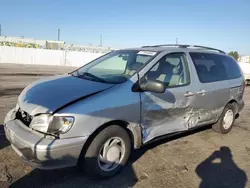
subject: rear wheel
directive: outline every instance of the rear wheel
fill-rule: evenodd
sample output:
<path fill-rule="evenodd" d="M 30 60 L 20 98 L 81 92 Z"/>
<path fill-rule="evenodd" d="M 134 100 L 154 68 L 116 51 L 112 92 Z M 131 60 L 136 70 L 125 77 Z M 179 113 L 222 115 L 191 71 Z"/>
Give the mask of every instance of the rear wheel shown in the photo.
<path fill-rule="evenodd" d="M 112 125 L 102 130 L 93 140 L 89 146 L 84 157 L 81 154 L 80 160 L 80 164 L 79 162 L 80 167 L 84 169 L 86 173 L 92 176 L 103 177 L 110 177 L 115 175 L 127 162 L 130 155 L 131 147 L 131 141 L 129 135 L 125 129 L 117 125 Z"/>
<path fill-rule="evenodd" d="M 231 104 L 228 104 L 225 108 L 220 118 L 217 123 L 214 124 L 212 128 L 213 128 L 214 131 L 219 133 L 226 134 L 230 132 L 234 124 L 236 114 L 235 113 L 235 105 Z"/>

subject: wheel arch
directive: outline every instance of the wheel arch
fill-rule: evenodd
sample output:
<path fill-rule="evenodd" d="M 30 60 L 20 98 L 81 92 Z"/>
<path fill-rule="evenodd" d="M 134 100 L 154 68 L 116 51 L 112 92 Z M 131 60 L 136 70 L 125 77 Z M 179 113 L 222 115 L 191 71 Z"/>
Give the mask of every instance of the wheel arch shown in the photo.
<path fill-rule="evenodd" d="M 142 135 L 141 126 L 137 124 L 131 124 L 125 121 L 121 120 L 114 120 L 105 123 L 96 129 L 89 137 L 85 143 L 82 149 L 81 155 L 85 155 L 86 152 L 89 146 L 95 137 L 103 130 L 108 127 L 112 125 L 117 125 L 125 129 L 129 135 L 129 136 L 131 140 L 131 145 L 133 149 L 135 149 L 140 148 L 140 147 L 142 144 Z"/>
<path fill-rule="evenodd" d="M 239 109 L 238 108 L 238 102 L 234 99 L 230 100 L 227 104 L 233 104 L 235 108 L 235 114 L 238 114 Z"/>

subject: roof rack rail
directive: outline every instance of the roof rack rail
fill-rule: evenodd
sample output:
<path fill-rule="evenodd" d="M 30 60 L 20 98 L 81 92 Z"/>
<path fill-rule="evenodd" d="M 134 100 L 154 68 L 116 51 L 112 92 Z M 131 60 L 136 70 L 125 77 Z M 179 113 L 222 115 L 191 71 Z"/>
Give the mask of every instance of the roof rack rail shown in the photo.
<path fill-rule="evenodd" d="M 193 45 L 177 44 L 163 44 L 159 45 L 145 46 L 142 46 L 142 48 L 153 47 L 172 47 L 187 48 L 197 48 L 210 50 L 217 51 L 221 53 L 226 54 L 225 52 L 219 49 L 209 47 L 197 45 Z"/>
<path fill-rule="evenodd" d="M 142 46 L 143 48 L 146 47 L 180 47 L 185 48 L 191 45 L 176 44 L 162 44 L 160 45 L 156 45 Z"/>

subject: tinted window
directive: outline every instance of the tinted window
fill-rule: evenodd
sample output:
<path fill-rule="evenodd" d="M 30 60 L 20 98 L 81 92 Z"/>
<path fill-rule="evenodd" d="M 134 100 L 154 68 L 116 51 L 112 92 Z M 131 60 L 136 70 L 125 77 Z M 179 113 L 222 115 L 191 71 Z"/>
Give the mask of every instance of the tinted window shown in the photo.
<path fill-rule="evenodd" d="M 184 53 L 172 53 L 165 56 L 158 61 L 145 76 L 147 80 L 157 80 L 161 81 L 165 83 L 166 87 L 173 87 L 178 86 L 185 85 L 189 84 L 190 80 L 189 76 L 189 72 L 187 64 L 186 57 Z"/>
<path fill-rule="evenodd" d="M 190 53 L 191 57 L 193 61 L 200 81 L 203 83 L 213 82 L 225 80 L 238 78 L 241 76 L 241 72 L 238 65 L 237 64 L 232 58 L 222 55 L 217 54 L 201 53 Z"/>

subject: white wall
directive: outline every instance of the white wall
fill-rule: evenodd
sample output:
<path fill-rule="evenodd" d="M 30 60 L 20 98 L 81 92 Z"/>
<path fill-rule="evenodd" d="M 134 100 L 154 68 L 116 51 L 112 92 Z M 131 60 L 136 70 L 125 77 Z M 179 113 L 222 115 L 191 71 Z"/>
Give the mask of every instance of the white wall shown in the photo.
<path fill-rule="evenodd" d="M 93 60 L 94 59 L 99 57 L 103 55 L 103 53 L 99 53 L 85 52 L 68 51 L 64 51 L 65 53 L 65 61 L 66 59 L 65 65 L 68 66 L 81 66 Z"/>
<path fill-rule="evenodd" d="M 4 46 L 0 46 L 0 63 L 9 63 L 24 64 L 45 65 L 51 65 L 72 66 L 81 66 L 104 54 L 103 53 L 81 52 L 57 50 L 38 49 L 30 48 L 10 47 Z"/>

